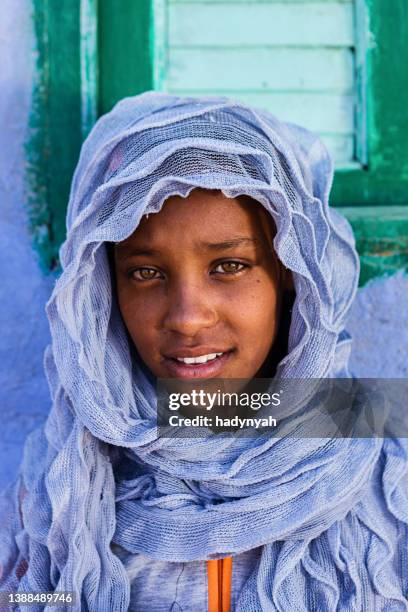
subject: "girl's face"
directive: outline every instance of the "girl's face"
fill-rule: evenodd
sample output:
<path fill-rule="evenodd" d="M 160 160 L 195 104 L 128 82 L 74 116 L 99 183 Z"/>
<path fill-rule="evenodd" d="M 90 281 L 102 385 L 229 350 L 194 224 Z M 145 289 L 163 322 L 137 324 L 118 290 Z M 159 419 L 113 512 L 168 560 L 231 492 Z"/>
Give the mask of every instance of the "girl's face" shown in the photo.
<path fill-rule="evenodd" d="M 273 234 L 270 217 L 260 204 L 248 198 L 229 199 L 221 193 L 196 189 L 186 198 L 175 196 L 168 199 L 159 213 L 144 217 L 135 232 L 126 240 L 115 245 L 114 261 L 119 305 L 124 322 L 141 358 L 155 376 L 162 378 L 253 378 L 261 368 L 275 339 L 279 319 L 280 297 L 284 281 L 284 271 L 274 252 L 272 244 Z"/>

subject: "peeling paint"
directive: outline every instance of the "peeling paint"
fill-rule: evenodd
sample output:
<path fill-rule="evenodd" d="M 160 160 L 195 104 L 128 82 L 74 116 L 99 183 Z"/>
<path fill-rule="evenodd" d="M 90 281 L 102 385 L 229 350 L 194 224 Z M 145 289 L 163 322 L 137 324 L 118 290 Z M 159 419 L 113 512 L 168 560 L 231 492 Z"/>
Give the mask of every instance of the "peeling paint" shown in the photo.
<path fill-rule="evenodd" d="M 381 206 L 383 207 L 368 207 L 344 208 L 340 210 L 348 219 L 352 225 L 356 240 L 356 246 L 360 256 L 361 267 L 360 280 L 360 285 L 364 285 L 369 280 L 377 276 L 390 275 L 401 269 L 408 270 L 408 207 Z"/>
<path fill-rule="evenodd" d="M 33 0 L 33 22 L 36 41 L 36 71 L 33 84 L 32 105 L 29 122 L 29 136 L 26 143 L 27 168 L 26 173 L 29 194 L 28 203 L 29 222 L 34 246 L 39 254 L 43 271 L 47 272 L 58 269 L 58 249 L 65 236 L 65 214 L 73 169 L 76 163 L 82 141 L 81 126 L 80 39 L 79 0 L 61 0 L 57 3 L 50 0 Z"/>
<path fill-rule="evenodd" d="M 81 75 L 81 124 L 82 138 L 85 139 L 97 119 L 98 99 L 98 77 L 99 71 L 98 67 L 97 40 L 97 11 L 98 5 L 97 0 L 80 0 L 80 53 Z"/>
<path fill-rule="evenodd" d="M 40 253 L 40 263 L 43 271 L 48 272 L 53 268 L 54 254 L 50 246 L 52 242 L 52 221 L 51 212 L 48 205 L 49 196 L 48 191 L 47 166 L 50 149 L 50 144 L 48 138 L 47 114 L 43 111 L 46 107 L 48 91 L 47 85 L 48 77 L 48 34 L 46 18 L 46 13 L 43 9 L 43 2 L 36 2 L 36 6 L 33 12 L 33 18 L 36 46 L 34 53 L 36 57 L 31 106 L 29 121 L 29 135 L 25 144 L 26 160 L 26 181 L 28 197 L 27 205 L 29 224 L 34 246 Z"/>

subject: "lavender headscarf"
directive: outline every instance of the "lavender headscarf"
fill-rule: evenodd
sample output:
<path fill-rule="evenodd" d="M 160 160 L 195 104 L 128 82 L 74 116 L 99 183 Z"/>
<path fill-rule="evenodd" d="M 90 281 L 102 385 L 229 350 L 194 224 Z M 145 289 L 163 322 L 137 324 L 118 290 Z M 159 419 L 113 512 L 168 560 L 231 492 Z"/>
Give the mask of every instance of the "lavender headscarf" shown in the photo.
<path fill-rule="evenodd" d="M 277 228 L 274 247 L 282 263 L 292 271 L 296 293 L 290 329 L 288 354 L 277 367 L 282 378 L 346 377 L 349 341 L 344 331 L 345 317 L 356 292 L 358 261 L 348 223 L 327 205 L 333 170 L 330 158 L 318 139 L 305 130 L 223 98 L 192 99 L 151 93 L 122 100 L 111 112 L 100 119 L 85 142 L 73 180 L 67 217 L 68 235 L 61 251 L 62 274 L 46 307 L 53 339 L 44 359 L 52 395 L 52 408 L 45 427 L 28 438 L 20 477 L 11 496 L 2 498 L 3 516 L 7 524 L 0 537 L 1 589 L 76 591 L 78 609 L 100 612 L 126 610 L 129 604 L 129 581 L 120 559 L 110 550 L 112 541 L 132 552 L 171 562 L 223 557 L 264 545 L 260 561 L 240 595 L 237 610 L 248 612 L 271 610 L 408 610 L 408 544 L 407 441 L 370 439 L 225 438 L 181 439 L 158 438 L 155 423 L 155 389 L 138 364 L 132 361 L 127 338 L 113 295 L 105 242 L 118 242 L 131 235 L 144 214 L 158 212 L 169 195 L 186 195 L 195 187 L 219 189 L 230 198 L 244 193 L 261 203 L 271 213 Z"/>

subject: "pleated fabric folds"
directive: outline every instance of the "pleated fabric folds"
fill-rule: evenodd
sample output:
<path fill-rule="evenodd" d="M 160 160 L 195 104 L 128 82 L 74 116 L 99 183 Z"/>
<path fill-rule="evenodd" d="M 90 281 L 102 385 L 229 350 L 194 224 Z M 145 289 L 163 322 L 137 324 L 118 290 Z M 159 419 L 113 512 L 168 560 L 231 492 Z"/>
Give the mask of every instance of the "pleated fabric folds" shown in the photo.
<path fill-rule="evenodd" d="M 67 237 L 60 251 L 62 271 L 46 308 L 53 340 L 44 357 L 53 402 L 47 423 L 28 438 L 18 481 L 0 499 L 0 515 L 5 526 L 0 535 L 0 589 L 27 591 L 75 591 L 78 601 L 73 609 L 100 612 L 128 610 L 130 587 L 124 565 L 111 549 L 112 541 L 132 553 L 170 562 L 215 559 L 263 546 L 261 557 L 239 597 L 237 610 L 245 612 L 304 610 L 408 610 L 408 447 L 406 439 L 213 436 L 162 438 L 157 435 L 155 386 L 132 354 L 115 299 L 105 243 L 120 242 L 132 234 L 143 215 L 157 213 L 170 195 L 187 196 L 194 188 L 219 189 L 228 197 L 248 195 L 265 206 L 277 228 L 273 246 L 285 267 L 292 271 L 296 295 L 290 328 L 288 353 L 276 369 L 281 379 L 347 377 L 350 339 L 344 330 L 346 317 L 356 292 L 359 269 L 351 229 L 343 217 L 327 205 L 333 174 L 331 159 L 318 138 L 298 126 L 283 123 L 267 113 L 224 98 L 186 98 L 151 92 L 122 100 L 96 124 L 84 144 L 73 179 L 67 215 Z"/>

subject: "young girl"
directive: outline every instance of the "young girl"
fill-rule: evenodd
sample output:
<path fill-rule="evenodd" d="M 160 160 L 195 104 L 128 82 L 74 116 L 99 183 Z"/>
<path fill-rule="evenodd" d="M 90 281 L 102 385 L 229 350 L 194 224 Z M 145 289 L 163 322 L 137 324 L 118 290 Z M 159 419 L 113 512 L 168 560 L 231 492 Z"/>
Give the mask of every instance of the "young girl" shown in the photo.
<path fill-rule="evenodd" d="M 156 379 L 278 377 L 282 379 L 347 377 L 350 342 L 343 325 L 357 287 L 358 260 L 348 222 L 327 206 L 333 166 L 321 142 L 305 130 L 223 98 L 193 99 L 150 93 L 123 100 L 97 123 L 83 147 L 73 181 L 67 218 L 68 237 L 61 250 L 62 273 L 47 307 L 53 340 L 44 360 L 54 403 L 46 425 L 28 439 L 21 475 L 11 494 L 3 497 L 3 525 L 0 541 L 1 590 L 71 592 L 77 597 L 72 606 L 60 601 L 56 609 L 92 610 L 183 611 L 394 610 L 408 610 L 408 565 L 407 442 L 399 439 L 213 435 L 211 431 L 199 438 L 159 436 L 156 425 Z"/>

